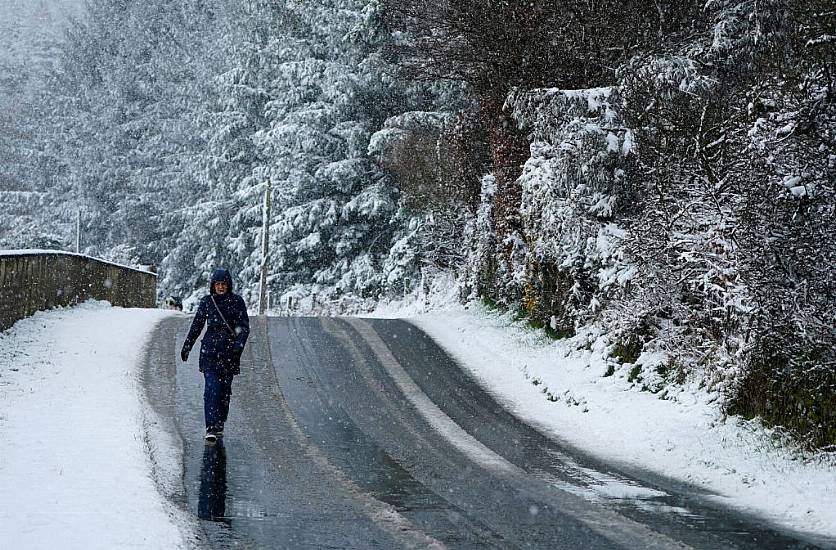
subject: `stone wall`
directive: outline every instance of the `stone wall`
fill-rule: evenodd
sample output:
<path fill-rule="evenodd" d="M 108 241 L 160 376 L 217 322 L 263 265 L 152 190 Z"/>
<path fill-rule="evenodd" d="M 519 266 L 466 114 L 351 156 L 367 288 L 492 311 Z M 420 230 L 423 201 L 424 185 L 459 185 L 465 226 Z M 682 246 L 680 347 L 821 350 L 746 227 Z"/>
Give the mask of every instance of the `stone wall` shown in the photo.
<path fill-rule="evenodd" d="M 21 319 L 41 310 L 70 305 L 91 299 L 106 300 L 115 306 L 152 308 L 156 306 L 156 274 L 106 262 L 78 254 L 45 251 L 41 252 L 0 252 L 0 330 L 5 330 Z"/>

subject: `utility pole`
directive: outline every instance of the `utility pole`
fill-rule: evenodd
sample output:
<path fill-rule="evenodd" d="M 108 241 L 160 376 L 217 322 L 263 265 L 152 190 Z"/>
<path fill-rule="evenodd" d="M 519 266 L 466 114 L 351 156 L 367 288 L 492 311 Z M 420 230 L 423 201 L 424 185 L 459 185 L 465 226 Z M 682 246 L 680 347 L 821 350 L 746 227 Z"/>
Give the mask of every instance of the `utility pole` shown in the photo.
<path fill-rule="evenodd" d="M 81 214 L 80 210 L 77 210 L 76 221 L 76 237 L 75 252 L 80 254 L 80 244 L 81 236 L 80 238 L 81 230 Z"/>
<path fill-rule="evenodd" d="M 267 304 L 266 294 L 267 288 L 267 261 L 269 250 L 269 231 L 271 203 L 271 180 L 269 177 L 266 182 L 266 191 L 264 197 L 262 237 L 262 252 L 259 291 L 259 315 L 264 315 Z"/>

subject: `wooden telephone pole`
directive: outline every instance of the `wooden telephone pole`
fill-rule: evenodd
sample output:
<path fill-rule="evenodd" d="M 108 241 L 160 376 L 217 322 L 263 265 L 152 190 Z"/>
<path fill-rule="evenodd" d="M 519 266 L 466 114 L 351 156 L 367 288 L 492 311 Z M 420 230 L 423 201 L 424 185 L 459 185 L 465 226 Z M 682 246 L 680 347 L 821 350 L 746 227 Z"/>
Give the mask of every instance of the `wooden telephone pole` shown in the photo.
<path fill-rule="evenodd" d="M 81 213 L 79 208 L 76 217 L 76 233 L 75 252 L 80 254 L 81 230 Z"/>
<path fill-rule="evenodd" d="M 269 177 L 266 182 L 266 189 L 264 197 L 262 237 L 262 254 L 260 270 L 259 299 L 259 315 L 264 315 L 267 307 L 267 301 L 266 297 L 267 291 L 267 261 L 269 250 L 269 231 L 271 203 L 271 180 Z"/>

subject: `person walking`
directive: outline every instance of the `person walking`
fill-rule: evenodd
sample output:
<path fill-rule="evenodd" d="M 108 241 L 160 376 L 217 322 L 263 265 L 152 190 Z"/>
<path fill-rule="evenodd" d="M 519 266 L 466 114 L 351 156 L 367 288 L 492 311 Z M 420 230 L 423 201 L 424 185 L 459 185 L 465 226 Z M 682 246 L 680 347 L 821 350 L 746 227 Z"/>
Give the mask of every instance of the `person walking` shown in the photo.
<path fill-rule="evenodd" d="M 194 318 L 181 350 L 181 359 L 186 363 L 191 350 L 206 324 L 207 329 L 202 341 L 199 359 L 199 369 L 204 375 L 204 412 L 206 431 L 205 436 L 206 442 L 214 442 L 223 435 L 224 425 L 227 419 L 234 375 L 240 374 L 240 359 L 250 331 L 247 310 L 243 298 L 233 292 L 232 277 L 227 269 L 218 269 L 213 272 L 210 282 L 209 294 L 201 299 Z"/>

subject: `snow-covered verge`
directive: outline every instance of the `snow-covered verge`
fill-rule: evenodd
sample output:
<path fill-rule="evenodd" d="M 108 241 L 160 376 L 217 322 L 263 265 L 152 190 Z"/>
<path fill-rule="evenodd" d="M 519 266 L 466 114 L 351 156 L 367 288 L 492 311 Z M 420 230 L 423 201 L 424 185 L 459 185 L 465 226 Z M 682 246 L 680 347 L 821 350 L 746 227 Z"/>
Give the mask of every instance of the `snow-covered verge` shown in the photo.
<path fill-rule="evenodd" d="M 41 312 L 19 322 L 0 334 L 0 511 L 0 548 L 188 548 L 194 540 L 190 520 L 160 493 L 159 467 L 152 464 L 148 453 L 166 442 L 148 428 L 154 425 L 140 383 L 142 352 L 155 324 L 171 311 L 112 308 L 105 302 L 91 302 L 71 308 Z M 157 453 L 166 456 L 170 453 L 158 448 Z"/>
<path fill-rule="evenodd" d="M 383 317 L 407 317 L 435 339 L 515 415 L 548 434 L 605 459 L 625 463 L 700 486 L 720 496 L 714 497 L 730 506 L 751 511 L 788 528 L 836 540 L 836 455 L 803 453 L 762 425 L 723 415 L 716 393 L 708 392 L 690 380 L 659 393 L 643 392 L 639 383 L 630 380 L 631 365 L 620 365 L 609 357 L 605 339 L 586 330 L 571 339 L 553 340 L 507 315 L 495 312 L 477 304 L 458 306 L 452 286 L 439 285 L 435 294 L 405 305 L 381 307 L 373 315 Z M 638 359 L 651 364 L 652 356 Z"/>

